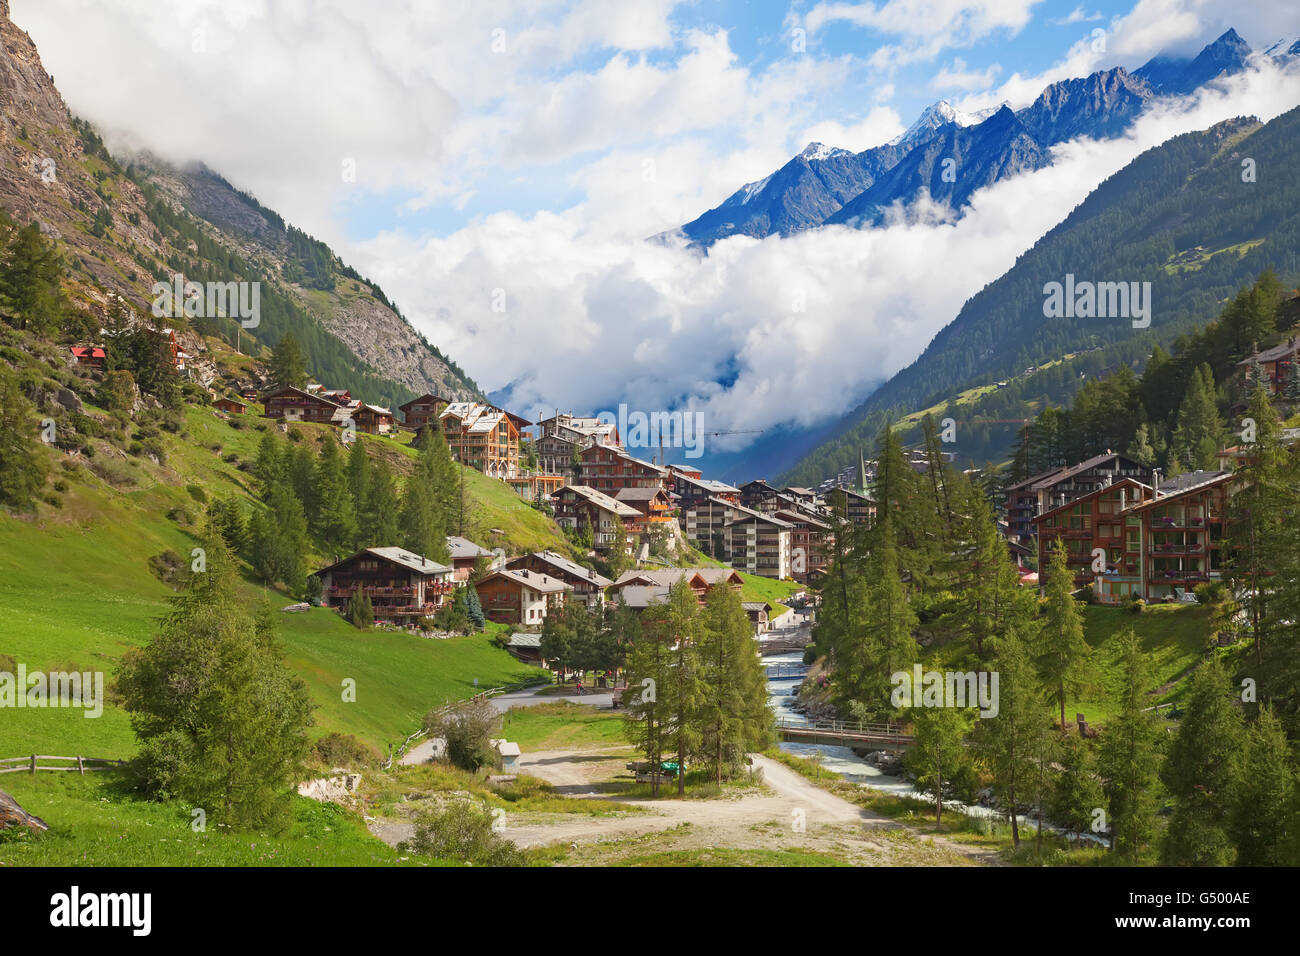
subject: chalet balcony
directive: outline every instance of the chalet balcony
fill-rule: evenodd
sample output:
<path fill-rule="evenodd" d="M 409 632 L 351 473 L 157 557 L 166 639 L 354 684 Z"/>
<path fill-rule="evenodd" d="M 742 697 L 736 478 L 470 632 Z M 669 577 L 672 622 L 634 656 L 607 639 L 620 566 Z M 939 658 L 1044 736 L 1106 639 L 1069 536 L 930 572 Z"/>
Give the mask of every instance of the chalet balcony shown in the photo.
<path fill-rule="evenodd" d="M 401 587 L 385 586 L 363 586 L 360 590 L 368 597 L 407 597 L 414 596 L 415 588 L 408 586 Z M 343 585 L 329 587 L 328 592 L 331 597 L 350 597 L 356 595 L 357 587 Z"/>

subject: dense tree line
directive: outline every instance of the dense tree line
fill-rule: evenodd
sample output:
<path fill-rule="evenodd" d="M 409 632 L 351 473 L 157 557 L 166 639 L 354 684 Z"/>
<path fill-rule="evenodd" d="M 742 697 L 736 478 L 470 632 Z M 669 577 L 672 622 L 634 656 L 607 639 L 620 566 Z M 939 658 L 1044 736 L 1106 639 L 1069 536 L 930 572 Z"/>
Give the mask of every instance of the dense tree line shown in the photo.
<path fill-rule="evenodd" d="M 1246 617 L 1254 638 L 1249 657 L 1215 655 L 1192 675 L 1176 732 L 1154 712 L 1147 652 L 1132 631 L 1118 635 L 1119 661 L 1109 680 L 1113 711 L 1095 742 L 1067 732 L 1066 702 L 1096 690 L 1100 682 L 1064 549 L 1053 548 L 1041 598 L 1022 586 L 987 500 L 962 472 L 943 462 L 932 422 L 925 422 L 927 468 L 920 472 L 909 466 L 893 430 L 879 436 L 875 523 L 852 525 L 840 509 L 834 518 L 835 542 L 824 583 L 813 654 L 824 659 L 829 702 L 842 717 L 908 723 L 917 741 L 905 760 L 919 787 L 932 794 L 941 820 L 945 801 L 972 802 L 983 786 L 1010 821 L 1013 843 L 1020 848 L 1025 818 L 1037 823 L 1035 845 L 1041 849 L 1043 823 L 1055 824 L 1076 838 L 1103 828 L 1111 834 L 1113 854 L 1130 863 L 1241 864 L 1300 862 L 1300 776 L 1293 751 L 1300 728 L 1300 527 L 1300 452 L 1282 446 L 1276 413 L 1261 387 L 1247 412 L 1258 424 L 1255 444 L 1242 470 L 1244 490 L 1233 498 L 1234 588 L 1225 595 L 1228 618 Z M 898 678 L 918 665 L 928 672 L 998 675 L 996 714 L 970 702 L 897 694 Z M 666 653 L 659 672 L 673 666 Z"/>
<path fill-rule="evenodd" d="M 1087 380 L 1068 407 L 1046 407 L 1020 433 L 1006 477 L 1012 483 L 1068 463 L 1078 462 L 1108 449 L 1123 453 L 1170 476 L 1189 470 L 1211 470 L 1217 467 L 1216 453 L 1241 424 L 1228 422 L 1227 413 L 1235 399 L 1241 399 L 1239 365 L 1259 344 L 1289 328 L 1300 317 L 1284 305 L 1280 284 L 1273 270 L 1267 269 L 1250 285 L 1242 287 L 1215 319 L 1196 333 L 1178 338 L 1173 356 L 1157 345 L 1151 353 L 1140 376 L 1126 365 L 1106 376 Z"/>
<path fill-rule="evenodd" d="M 398 475 L 385 456 L 369 454 L 366 441 L 354 436 L 344 451 L 332 433 L 323 436 L 318 454 L 304 441 L 287 441 L 269 429 L 262 437 L 252 469 L 260 502 L 247 513 L 234 498 L 214 501 L 209 507 L 210 520 L 228 546 L 247 560 L 257 576 L 267 584 L 281 584 L 290 594 L 308 596 L 309 557 L 315 549 L 337 558 L 366 547 L 400 546 L 444 564 L 450 559 L 446 539 L 459 499 L 459 474 L 443 436 L 434 429 L 426 436 L 412 473 L 399 486 Z M 464 610 L 472 621 L 479 615 L 468 605 Z"/>

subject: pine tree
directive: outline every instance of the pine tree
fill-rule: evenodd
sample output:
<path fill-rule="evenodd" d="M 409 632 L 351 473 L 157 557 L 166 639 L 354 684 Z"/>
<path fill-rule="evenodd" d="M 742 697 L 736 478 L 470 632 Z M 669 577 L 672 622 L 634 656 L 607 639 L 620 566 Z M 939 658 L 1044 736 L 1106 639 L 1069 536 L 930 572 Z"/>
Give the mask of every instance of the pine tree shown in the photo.
<path fill-rule="evenodd" d="M 915 744 L 905 755 L 905 764 L 914 775 L 917 789 L 933 794 L 935 802 L 936 824 L 941 824 L 944 801 L 970 761 L 964 739 L 971 727 L 972 719 L 969 709 L 952 707 L 914 707 L 908 713 L 914 729 Z"/>
<path fill-rule="evenodd" d="M 1045 685 L 1050 688 L 1059 705 L 1061 731 L 1065 732 L 1065 705 L 1068 694 L 1080 691 L 1087 680 L 1091 651 L 1084 637 L 1082 614 L 1072 593 L 1074 582 L 1063 544 L 1059 539 L 1051 550 L 1049 567 L 1045 584 L 1046 599 L 1043 625 L 1037 647 L 1037 662 Z"/>
<path fill-rule="evenodd" d="M 476 588 L 471 585 L 465 588 L 468 613 L 471 621 L 476 631 L 483 631 L 486 626 L 486 619 Z"/>
<path fill-rule="evenodd" d="M 15 232 L 0 257 L 0 301 L 12 318 L 10 322 L 20 329 L 29 329 L 44 335 L 56 326 L 58 318 L 66 307 L 60 284 L 64 271 L 62 259 L 53 240 L 47 240 L 41 233 L 39 224 L 34 221 Z"/>
<path fill-rule="evenodd" d="M 1090 827 L 1094 819 L 1094 811 L 1103 804 L 1102 786 L 1094 771 L 1094 757 L 1086 741 L 1077 736 L 1068 736 L 1061 739 L 1057 760 L 1062 768 L 1055 781 L 1051 804 L 1052 818 L 1074 837 L 1077 844 L 1082 833 Z"/>
<path fill-rule="evenodd" d="M 357 537 L 361 538 L 361 517 L 365 510 L 371 478 L 371 467 L 364 440 L 353 440 L 350 445 L 346 467 L 347 475 L 347 488 L 354 515 L 357 516 Z"/>
<path fill-rule="evenodd" d="M 0 505 L 19 510 L 30 509 L 44 484 L 46 475 L 45 460 L 39 449 L 36 410 L 22 393 L 15 376 L 4 363 L 0 363 Z"/>
<path fill-rule="evenodd" d="M 358 547 L 391 547 L 399 538 L 398 522 L 399 510 L 399 500 L 392 468 L 384 459 L 380 458 L 374 464 L 370 472 L 363 505 L 358 515 L 359 531 Z"/>
<path fill-rule="evenodd" d="M 407 480 L 403 491 L 400 524 L 402 547 L 435 561 L 445 562 L 450 558 L 446 538 L 448 532 L 446 503 L 448 499 L 446 480 L 447 474 L 440 459 L 438 444 L 436 440 L 426 443 L 417 460 L 413 474 Z"/>
<path fill-rule="evenodd" d="M 1194 470 L 1212 470 L 1216 463 L 1215 454 L 1222 445 L 1223 425 L 1217 410 L 1213 373 L 1207 363 L 1198 369 L 1193 376 L 1179 411 L 1172 441 L 1173 450 L 1180 460 Z"/>
<path fill-rule="evenodd" d="M 700 705 L 696 715 L 700 729 L 700 754 L 717 783 L 736 770 L 747 752 L 765 749 L 770 741 L 773 718 L 768 704 L 765 676 L 752 633 L 753 629 L 738 593 L 727 587 L 717 585 L 708 592 L 702 618 L 698 646 L 698 656 L 702 688 Z"/>
<path fill-rule="evenodd" d="M 1262 662 L 1266 651 L 1271 651 L 1271 634 L 1287 620 L 1288 596 L 1295 593 L 1295 588 L 1277 589 L 1270 580 L 1275 574 L 1287 581 L 1286 569 L 1294 552 L 1295 523 L 1292 517 L 1294 497 L 1294 470 L 1282 441 L 1279 419 L 1265 387 L 1254 390 L 1245 417 L 1253 424 L 1255 443 L 1247 448 L 1251 455 L 1238 471 L 1240 482 L 1230 500 L 1227 526 L 1229 573 L 1234 591 L 1249 618 L 1257 663 Z M 1279 601 L 1285 610 L 1279 616 Z"/>
<path fill-rule="evenodd" d="M 1153 837 L 1156 818 L 1160 745 L 1164 735 L 1156 717 L 1145 707 L 1150 674 L 1141 643 L 1130 628 L 1119 636 L 1121 685 L 1118 695 L 1119 712 L 1104 728 L 1098 758 L 1098 770 L 1104 781 L 1104 790 L 1111 822 L 1112 848 L 1116 855 L 1130 864 L 1136 862 Z"/>
<path fill-rule="evenodd" d="M 999 676 L 998 715 L 979 719 L 973 737 L 974 749 L 991 774 L 994 796 L 1011 819 L 1013 844 L 1017 850 L 1021 846 L 1017 806 L 1033 792 L 1038 772 L 1038 756 L 1044 726 L 1050 720 L 1043 702 L 1041 687 L 1022 638 L 1013 630 L 996 639 L 994 667 Z"/>
<path fill-rule="evenodd" d="M 668 697 L 661 699 L 661 689 L 667 688 L 673 677 L 672 646 L 675 634 L 669 604 L 653 604 L 644 610 L 638 624 L 638 635 L 630 645 L 626 665 L 627 688 L 622 698 L 625 706 L 624 731 L 629 740 L 645 757 L 653 776 L 651 785 L 652 795 L 658 796 L 660 767 L 663 761 L 672 714 Z"/>
<path fill-rule="evenodd" d="M 316 531 L 329 548 L 344 549 L 349 548 L 357 535 L 357 525 L 349 483 L 343 460 L 334 441 L 328 440 L 317 463 L 313 483 L 317 505 Z"/>
<path fill-rule="evenodd" d="M 127 652 L 118 670 L 117 684 L 141 747 L 133 765 L 146 792 L 161 798 L 179 798 L 206 809 L 228 825 L 242 828 L 265 827 L 287 815 L 291 792 L 307 749 L 306 729 L 311 722 L 311 705 L 305 684 L 288 669 L 274 631 L 274 620 L 267 606 L 251 614 L 240 597 L 233 559 L 219 538 L 205 539 L 206 571 L 190 577 L 187 589 L 175 598 L 157 633 L 147 646 Z"/>
<path fill-rule="evenodd" d="M 295 335 L 290 330 L 282 336 L 274 348 L 270 365 L 271 378 L 281 387 L 303 387 L 307 384 L 306 361 Z"/>
<path fill-rule="evenodd" d="M 1242 717 L 1228 696 L 1228 676 L 1217 662 L 1203 664 L 1191 678 L 1185 714 L 1170 747 L 1161 775 L 1175 806 L 1163 839 L 1160 858 L 1164 865 L 1224 866 L 1232 863 L 1236 852 L 1228 832 L 1229 818 L 1240 775 L 1240 754 L 1245 739 Z"/>
<path fill-rule="evenodd" d="M 678 795 L 684 795 L 687 762 L 694 759 L 702 739 L 699 723 L 699 714 L 704 701 L 704 686 L 701 678 L 698 645 L 700 618 L 698 599 L 684 577 L 670 587 L 666 605 L 668 609 L 666 639 L 670 641 L 670 681 L 659 689 L 660 698 L 670 716 L 665 736 L 665 745 L 676 754 Z"/>
<path fill-rule="evenodd" d="M 1265 706 L 1247 731 L 1240 775 L 1234 795 L 1230 821 L 1230 833 L 1237 850 L 1236 864 L 1247 866 L 1275 866 L 1293 864 L 1298 861 L 1291 854 L 1300 835 L 1300 807 L 1297 802 L 1300 780 L 1281 721 Z"/>

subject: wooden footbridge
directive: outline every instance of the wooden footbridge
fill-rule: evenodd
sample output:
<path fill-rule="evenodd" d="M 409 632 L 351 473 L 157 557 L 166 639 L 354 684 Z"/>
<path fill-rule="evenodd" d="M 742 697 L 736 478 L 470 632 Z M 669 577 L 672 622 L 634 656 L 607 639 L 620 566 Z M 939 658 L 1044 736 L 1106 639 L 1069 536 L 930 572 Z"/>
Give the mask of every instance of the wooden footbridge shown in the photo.
<path fill-rule="evenodd" d="M 859 721 L 804 721 L 784 718 L 778 722 L 778 730 L 783 741 L 854 747 L 867 747 L 875 749 L 899 751 L 905 750 L 915 743 L 915 737 L 905 733 L 896 725 L 885 723 L 871 723 Z"/>

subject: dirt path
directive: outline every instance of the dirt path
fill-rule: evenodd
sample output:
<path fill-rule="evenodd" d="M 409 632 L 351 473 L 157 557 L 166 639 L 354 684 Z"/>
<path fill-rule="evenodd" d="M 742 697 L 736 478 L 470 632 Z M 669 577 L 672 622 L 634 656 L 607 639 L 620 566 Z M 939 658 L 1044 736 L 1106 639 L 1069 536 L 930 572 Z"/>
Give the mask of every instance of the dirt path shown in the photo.
<path fill-rule="evenodd" d="M 629 856 L 699 850 L 792 851 L 822 855 L 856 865 L 969 865 L 987 862 L 990 855 L 940 837 L 918 836 L 914 831 L 860 807 L 821 788 L 778 761 L 756 754 L 753 765 L 762 772 L 762 785 L 739 793 L 708 799 L 629 799 L 598 792 L 595 788 L 620 774 L 628 752 L 626 746 L 575 750 L 539 751 L 521 755 L 518 771 L 546 780 L 567 796 L 642 809 L 626 816 L 506 814 L 503 835 L 522 848 L 565 842 L 573 846 L 568 862 L 578 865 L 601 865 Z M 392 845 L 411 836 L 411 823 L 376 820 L 370 830 Z"/>

